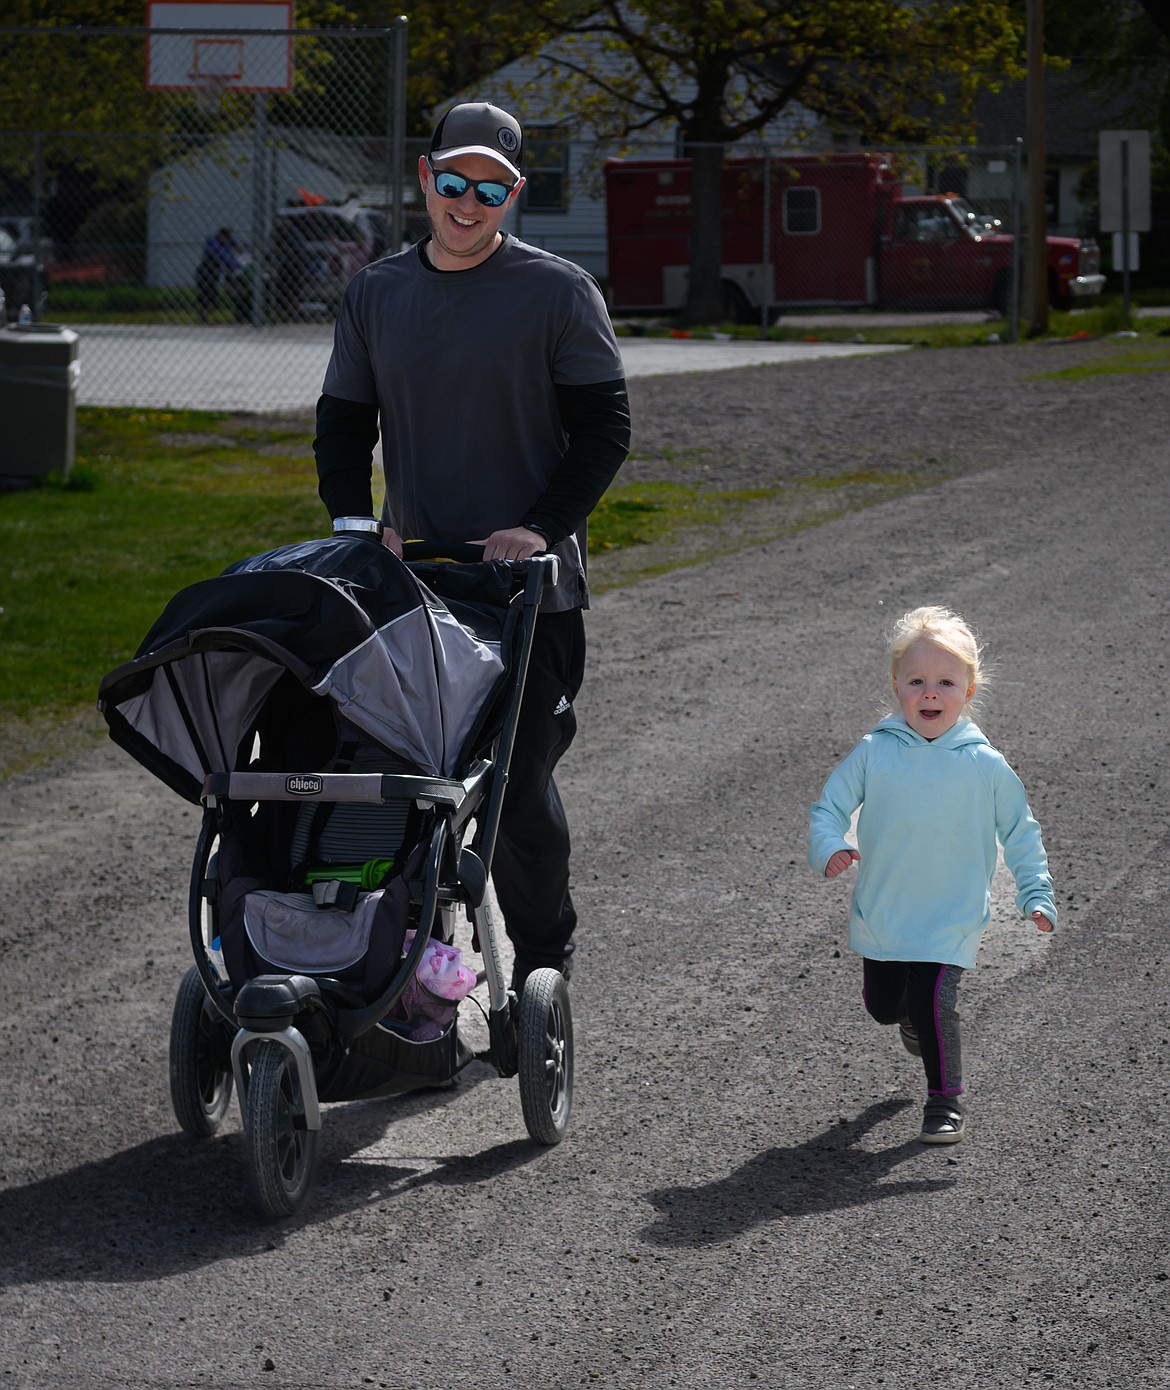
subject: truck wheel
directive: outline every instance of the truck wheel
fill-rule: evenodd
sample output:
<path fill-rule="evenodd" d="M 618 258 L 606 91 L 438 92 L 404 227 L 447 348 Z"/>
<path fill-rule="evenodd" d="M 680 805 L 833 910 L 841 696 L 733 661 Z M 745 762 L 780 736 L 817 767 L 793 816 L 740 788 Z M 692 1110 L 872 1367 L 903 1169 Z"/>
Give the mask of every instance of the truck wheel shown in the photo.
<path fill-rule="evenodd" d="M 1004 317 L 1009 316 L 1011 309 L 1011 299 L 1012 277 L 1008 271 L 1000 271 L 996 276 L 992 293 L 992 306 L 996 313 Z"/>
<path fill-rule="evenodd" d="M 743 290 L 733 282 L 723 280 L 722 285 L 723 309 L 724 320 L 736 324 L 746 324 L 754 321 L 755 314 Z"/>
<path fill-rule="evenodd" d="M 1053 308 L 1062 311 L 1066 311 L 1071 307 L 1072 301 L 1071 296 L 1061 293 L 1056 275 L 1049 273 L 1049 302 Z"/>

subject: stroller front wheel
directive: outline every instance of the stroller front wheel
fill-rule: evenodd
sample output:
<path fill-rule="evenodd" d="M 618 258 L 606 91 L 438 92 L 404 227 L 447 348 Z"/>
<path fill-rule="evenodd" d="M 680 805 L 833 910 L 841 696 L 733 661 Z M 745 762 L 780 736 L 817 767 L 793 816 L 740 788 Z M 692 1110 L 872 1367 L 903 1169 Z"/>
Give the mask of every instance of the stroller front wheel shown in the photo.
<path fill-rule="evenodd" d="M 563 1140 L 568 1124 L 573 1094 L 573 1032 L 570 1002 L 565 980 L 558 970 L 545 968 L 533 971 L 525 980 L 520 1006 L 519 1029 L 519 1086 L 524 1119 L 531 1138 L 540 1144 L 553 1145 Z"/>
<path fill-rule="evenodd" d="M 317 1150 L 317 1131 L 306 1127 L 304 1100 L 294 1057 L 282 1044 L 264 1039 L 257 1044 L 251 1059 L 245 1115 L 250 1186 L 258 1206 L 265 1216 L 281 1217 L 293 1214 L 307 1195 L 313 1180 Z"/>
<path fill-rule="evenodd" d="M 182 979 L 176 996 L 171 1025 L 169 1061 L 172 1106 L 182 1130 L 197 1138 L 208 1138 L 216 1133 L 226 1113 L 233 1090 L 233 1078 L 222 1028 L 209 1003 L 198 968 L 192 965 Z"/>

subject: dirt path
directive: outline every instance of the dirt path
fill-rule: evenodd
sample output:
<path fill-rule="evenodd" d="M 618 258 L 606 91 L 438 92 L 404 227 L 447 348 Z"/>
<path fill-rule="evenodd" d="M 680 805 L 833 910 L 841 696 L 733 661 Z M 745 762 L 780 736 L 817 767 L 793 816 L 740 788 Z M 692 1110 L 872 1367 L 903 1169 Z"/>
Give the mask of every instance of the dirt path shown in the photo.
<path fill-rule="evenodd" d="M 639 459 L 648 477 L 690 449 L 722 481 L 930 456 L 947 464 L 942 482 L 732 556 L 602 595 L 590 615 L 591 661 L 578 738 L 560 780 L 575 828 L 577 897 L 586 924 L 572 990 L 578 1034 L 577 1104 L 569 1140 L 547 1153 L 527 1144 L 514 1085 L 472 1073 L 451 1093 L 328 1109 L 319 1186 L 305 1215 L 280 1227 L 258 1227 L 244 1200 L 238 1118 L 205 1145 L 180 1139 L 167 1100 L 166 1039 L 173 989 L 186 963 L 184 896 L 196 816 L 111 747 L 7 783 L 0 809 L 5 891 L 0 913 L 5 1124 L 0 1132 L 0 1362 L 5 1387 L 574 1386 L 871 1390 L 874 1385 L 1166 1387 L 1167 1179 L 1158 1137 L 1170 1008 L 1165 929 L 1170 838 L 1164 689 L 1170 579 L 1167 392 L 1161 375 L 1033 382 L 1031 374 L 1096 356 L 1088 347 L 937 353 L 636 383 Z M 843 948 L 846 889 L 818 881 L 804 866 L 804 811 L 831 765 L 871 723 L 882 695 L 882 625 L 905 606 L 952 601 L 985 631 L 998 677 L 984 725 L 1026 780 L 1049 846 L 1063 918 L 1050 942 L 1017 921 L 1002 881 L 981 962 L 962 989 L 972 1132 L 953 1152 L 914 1144 L 921 1081 L 910 1058 L 861 1012 L 857 963 Z"/>

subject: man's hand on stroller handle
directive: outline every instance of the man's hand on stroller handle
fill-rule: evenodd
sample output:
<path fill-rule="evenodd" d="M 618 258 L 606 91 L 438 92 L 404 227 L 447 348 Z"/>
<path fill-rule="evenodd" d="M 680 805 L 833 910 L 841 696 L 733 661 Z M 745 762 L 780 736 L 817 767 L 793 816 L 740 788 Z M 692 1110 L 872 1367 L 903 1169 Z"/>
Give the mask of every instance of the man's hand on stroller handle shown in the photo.
<path fill-rule="evenodd" d="M 544 537 L 522 525 L 495 531 L 485 539 L 471 542 L 484 547 L 484 560 L 523 560 L 547 550 L 547 543 Z"/>
<path fill-rule="evenodd" d="M 482 560 L 522 561 L 546 552 L 549 547 L 544 536 L 523 526 L 499 529 L 486 538 L 462 543 L 477 550 L 482 549 Z M 442 550 L 444 543 L 430 543 L 423 541 L 406 542 L 392 526 L 381 526 L 381 544 L 399 558 L 412 558 L 404 555 L 404 545 Z"/>

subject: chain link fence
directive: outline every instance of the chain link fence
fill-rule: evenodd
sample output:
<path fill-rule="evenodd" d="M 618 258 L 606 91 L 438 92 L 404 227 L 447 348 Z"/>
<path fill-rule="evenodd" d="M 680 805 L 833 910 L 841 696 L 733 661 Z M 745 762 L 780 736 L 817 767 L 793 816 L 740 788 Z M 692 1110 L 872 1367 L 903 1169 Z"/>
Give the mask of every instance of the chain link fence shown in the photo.
<path fill-rule="evenodd" d="M 0 285 L 8 314 L 67 324 L 81 335 L 81 399 L 93 403 L 122 403 L 128 379 L 158 377 L 137 392 L 143 402 L 181 406 L 231 401 L 230 380 L 244 380 L 255 365 L 248 346 L 263 342 L 264 375 L 275 407 L 290 403 L 278 384 L 288 375 L 298 381 L 309 362 L 319 384 L 339 298 L 353 272 L 419 232 L 404 138 L 406 21 L 382 30 L 227 30 L 210 35 L 182 29 L 10 29 L 2 32 L 13 69 L 33 75 L 25 125 L 0 134 Z M 95 84 L 96 128 L 76 129 L 78 100 L 53 124 L 54 103 L 35 99 L 39 75 L 45 88 L 79 74 Z M 265 46 L 278 71 L 249 79 Z M 210 393 L 198 384 L 205 377 L 222 384 Z M 0 107 L 14 127 L 12 100 Z"/>
<path fill-rule="evenodd" d="M 426 142 L 403 135 L 407 23 L 385 30 L 224 31 L 212 37 L 181 29 L 1 30 L 21 70 L 36 73 L 106 74 L 119 99 L 97 103 L 90 130 L 53 116 L 52 102 L 30 98 L 27 124 L 17 129 L 11 100 L 1 95 L 0 238 L 0 282 L 10 319 L 26 304 L 31 316 L 65 324 L 80 334 L 80 399 L 83 403 L 263 410 L 310 408 L 318 395 L 331 343 L 332 323 L 346 284 L 360 266 L 419 239 L 428 230 L 416 173 Z M 1024 171 L 1019 147 L 807 152 L 771 148 L 761 142 L 725 150 L 720 218 L 723 317 L 762 327 L 797 310 L 981 309 L 1015 318 L 1021 299 Z M 581 138 L 570 125 L 527 124 L 525 157 L 527 183 L 507 225 L 524 239 L 582 264 L 603 284 L 614 316 L 670 316 L 685 303 L 692 234 L 691 178 L 704 150 L 648 141 L 616 147 Z M 1053 299 L 1063 302 L 1098 270 L 1093 242 L 1049 246 Z M 258 38 L 281 47 L 282 90 L 242 90 L 240 51 Z M 153 50 L 167 40 L 169 70 Z"/>

